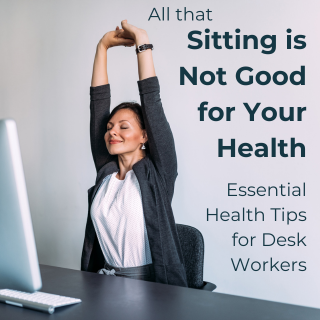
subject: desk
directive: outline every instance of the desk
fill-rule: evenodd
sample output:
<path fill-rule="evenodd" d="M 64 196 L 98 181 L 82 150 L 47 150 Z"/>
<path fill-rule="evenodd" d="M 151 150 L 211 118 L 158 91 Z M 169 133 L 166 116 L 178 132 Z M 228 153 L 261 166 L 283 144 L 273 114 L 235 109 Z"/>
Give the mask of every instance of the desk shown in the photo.
<path fill-rule="evenodd" d="M 100 319 L 147 320 L 200 320 L 204 319 L 237 320 L 320 320 L 320 309 L 303 307 L 292 305 L 211 292 L 194 289 L 111 276 L 102 275 L 62 268 L 40 265 L 43 284 L 41 291 L 45 292 L 73 297 L 82 299 L 82 303 L 75 305 L 57 308 L 53 315 L 0 303 L 0 320 L 29 320 L 45 319 L 92 320 Z"/>

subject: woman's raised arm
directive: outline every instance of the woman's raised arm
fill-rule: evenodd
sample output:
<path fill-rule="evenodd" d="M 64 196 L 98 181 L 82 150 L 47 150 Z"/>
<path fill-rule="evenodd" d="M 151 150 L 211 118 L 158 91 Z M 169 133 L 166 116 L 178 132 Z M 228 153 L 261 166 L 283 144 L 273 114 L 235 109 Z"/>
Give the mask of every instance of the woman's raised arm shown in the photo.
<path fill-rule="evenodd" d="M 147 50 L 142 52 L 137 55 L 138 61 L 138 66 L 139 80 L 144 80 L 144 79 L 156 76 L 155 71 L 152 54 L 152 50 Z M 124 29 L 123 35 L 134 40 L 136 47 L 143 44 L 149 44 L 149 40 L 147 32 L 144 30 L 136 27 L 127 23 L 127 20 L 123 20 L 121 23 L 123 31 Z"/>
<path fill-rule="evenodd" d="M 147 134 L 151 158 L 158 170 L 163 176 L 169 195 L 173 195 L 174 182 L 177 176 L 177 162 L 173 135 L 169 124 L 165 115 L 160 97 L 160 88 L 158 79 L 156 76 L 153 62 L 152 51 L 149 49 L 137 54 L 139 78 L 138 84 L 142 108 Z M 130 25 L 124 19 L 121 23 L 125 35 L 134 39 L 136 46 L 149 43 L 149 39 L 146 31 Z"/>
<path fill-rule="evenodd" d="M 110 113 L 110 86 L 108 81 L 107 66 L 107 50 L 114 46 L 124 45 L 129 47 L 134 45 L 134 40 L 121 37 L 123 30 L 117 27 L 115 31 L 111 31 L 105 34 L 98 44 L 94 61 L 90 92 L 90 137 L 92 154 L 97 172 L 98 172 L 100 168 L 108 162 L 116 158 L 108 153 L 104 139 L 107 126 L 106 120 Z"/>

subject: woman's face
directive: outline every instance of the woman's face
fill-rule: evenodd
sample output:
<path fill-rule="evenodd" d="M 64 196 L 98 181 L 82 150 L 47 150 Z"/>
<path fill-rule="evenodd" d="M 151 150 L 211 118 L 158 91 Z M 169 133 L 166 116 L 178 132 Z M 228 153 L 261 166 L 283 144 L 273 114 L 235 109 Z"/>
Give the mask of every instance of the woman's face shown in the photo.
<path fill-rule="evenodd" d="M 141 149 L 141 144 L 146 142 L 147 138 L 145 130 L 141 129 L 138 122 L 136 113 L 129 109 L 122 109 L 117 111 L 107 124 L 107 131 L 104 137 L 108 151 L 112 155 L 116 155 L 134 152 Z"/>

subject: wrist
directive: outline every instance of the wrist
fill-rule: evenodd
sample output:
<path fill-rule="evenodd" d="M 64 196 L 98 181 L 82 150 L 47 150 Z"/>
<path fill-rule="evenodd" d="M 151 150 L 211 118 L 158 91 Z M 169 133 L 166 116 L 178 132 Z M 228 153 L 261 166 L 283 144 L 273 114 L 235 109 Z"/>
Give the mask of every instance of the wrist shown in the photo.
<path fill-rule="evenodd" d="M 97 53 L 98 51 L 102 52 L 100 51 L 105 51 L 109 49 L 109 46 L 108 45 L 104 43 L 100 40 L 97 46 Z"/>
<path fill-rule="evenodd" d="M 136 47 L 143 44 L 149 44 L 149 39 L 147 34 L 144 30 L 144 32 L 139 32 L 139 33 L 135 35 L 135 41 Z"/>

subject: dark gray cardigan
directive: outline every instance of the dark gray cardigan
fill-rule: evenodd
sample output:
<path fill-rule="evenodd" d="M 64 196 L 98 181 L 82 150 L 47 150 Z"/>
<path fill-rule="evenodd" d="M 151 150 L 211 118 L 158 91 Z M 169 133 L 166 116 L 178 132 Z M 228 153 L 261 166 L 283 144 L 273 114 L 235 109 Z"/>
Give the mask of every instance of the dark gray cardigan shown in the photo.
<path fill-rule="evenodd" d="M 186 274 L 179 240 L 171 205 L 174 191 L 174 186 L 177 175 L 177 162 L 173 136 L 161 103 L 159 82 L 157 76 L 138 81 L 138 85 L 150 152 L 147 156 L 133 165 L 133 170 L 138 180 L 141 190 L 143 210 L 151 253 L 155 271 L 155 282 L 183 286 L 187 286 Z M 97 172 L 95 185 L 88 190 L 89 209 L 81 262 L 81 270 L 95 272 L 104 266 L 104 258 L 94 228 L 90 213 L 90 209 L 94 196 L 103 180 L 108 175 L 119 170 L 118 160 L 117 156 L 110 155 L 107 150 L 104 139 L 107 124 L 106 120 L 110 112 L 110 84 L 90 88 L 91 101 L 90 105 L 91 115 L 90 128 L 91 148 Z"/>

